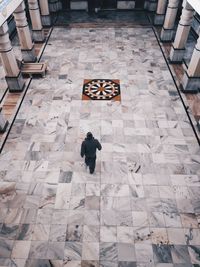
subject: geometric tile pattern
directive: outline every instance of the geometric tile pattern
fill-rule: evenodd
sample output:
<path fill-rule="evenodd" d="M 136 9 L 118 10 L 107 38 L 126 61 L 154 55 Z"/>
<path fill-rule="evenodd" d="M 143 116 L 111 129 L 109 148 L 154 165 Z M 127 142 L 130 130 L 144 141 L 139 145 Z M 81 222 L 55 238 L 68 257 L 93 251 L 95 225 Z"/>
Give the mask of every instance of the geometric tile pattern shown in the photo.
<path fill-rule="evenodd" d="M 0 157 L 0 266 L 35 267 L 92 267 L 192 267 L 200 265 L 200 157 L 198 145 L 166 64 L 151 28 L 136 27 L 114 28 L 60 28 L 55 27 L 41 59 L 49 61 L 49 69 L 45 79 L 33 79 L 25 97 Z M 121 101 L 82 101 L 81 97 L 83 77 L 101 77 L 119 79 L 124 89 Z M 80 147 L 87 131 L 92 131 L 95 137 L 99 139 L 103 148 L 97 155 L 95 174 L 90 175 L 85 169 L 83 160 L 80 155 Z"/>
<path fill-rule="evenodd" d="M 119 80 L 100 79 L 96 79 L 94 80 L 84 80 L 84 82 L 82 100 L 116 100 L 120 101 L 121 100 L 120 95 L 120 84 Z"/>

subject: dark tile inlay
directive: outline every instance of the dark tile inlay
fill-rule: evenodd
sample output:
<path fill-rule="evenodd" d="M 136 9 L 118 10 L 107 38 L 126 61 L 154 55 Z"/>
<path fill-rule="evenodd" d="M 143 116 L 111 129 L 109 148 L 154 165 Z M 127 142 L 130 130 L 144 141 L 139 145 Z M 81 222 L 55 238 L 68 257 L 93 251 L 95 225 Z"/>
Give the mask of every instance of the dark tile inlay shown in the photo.
<path fill-rule="evenodd" d="M 153 245 L 154 261 L 157 263 L 172 263 L 171 248 L 169 245 Z"/>
<path fill-rule="evenodd" d="M 120 261 L 119 260 L 118 267 L 137 267 L 136 262 L 121 261 Z"/>
<path fill-rule="evenodd" d="M 66 172 L 62 171 L 60 173 L 59 179 L 59 183 L 71 183 L 72 179 L 72 175 L 73 173 L 69 171 Z"/>

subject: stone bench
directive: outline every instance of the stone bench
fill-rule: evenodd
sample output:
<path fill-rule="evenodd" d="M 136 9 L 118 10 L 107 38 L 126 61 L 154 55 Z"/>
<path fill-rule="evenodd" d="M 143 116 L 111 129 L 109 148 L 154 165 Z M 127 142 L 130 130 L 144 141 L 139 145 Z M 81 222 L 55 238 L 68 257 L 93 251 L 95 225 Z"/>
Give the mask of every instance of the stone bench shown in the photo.
<path fill-rule="evenodd" d="M 47 68 L 47 63 L 42 62 L 40 63 L 22 63 L 21 68 L 21 73 L 24 75 L 30 75 L 28 76 L 37 75 L 42 75 L 40 76 L 45 77 L 45 73 Z"/>

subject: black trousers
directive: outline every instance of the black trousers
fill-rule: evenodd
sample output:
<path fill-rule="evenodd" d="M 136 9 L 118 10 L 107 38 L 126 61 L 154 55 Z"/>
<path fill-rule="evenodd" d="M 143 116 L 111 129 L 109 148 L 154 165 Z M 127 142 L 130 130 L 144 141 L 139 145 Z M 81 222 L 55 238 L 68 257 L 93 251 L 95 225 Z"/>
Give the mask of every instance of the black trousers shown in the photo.
<path fill-rule="evenodd" d="M 96 156 L 91 158 L 85 157 L 85 164 L 90 167 L 89 168 L 91 174 L 94 173 L 95 168 L 96 164 Z"/>

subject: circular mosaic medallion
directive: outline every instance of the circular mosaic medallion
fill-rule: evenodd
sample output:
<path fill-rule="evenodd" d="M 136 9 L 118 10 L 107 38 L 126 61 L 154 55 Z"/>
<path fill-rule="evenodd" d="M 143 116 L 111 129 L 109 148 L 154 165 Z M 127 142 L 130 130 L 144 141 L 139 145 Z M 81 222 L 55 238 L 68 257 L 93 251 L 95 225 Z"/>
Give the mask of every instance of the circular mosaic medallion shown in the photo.
<path fill-rule="evenodd" d="M 95 80 L 90 80 L 84 83 L 83 92 L 83 94 L 90 98 L 90 99 L 97 100 L 108 100 L 112 99 L 117 96 L 120 95 L 120 86 L 118 80 L 99 79 L 93 79 Z"/>

